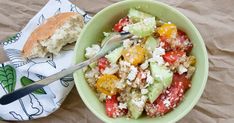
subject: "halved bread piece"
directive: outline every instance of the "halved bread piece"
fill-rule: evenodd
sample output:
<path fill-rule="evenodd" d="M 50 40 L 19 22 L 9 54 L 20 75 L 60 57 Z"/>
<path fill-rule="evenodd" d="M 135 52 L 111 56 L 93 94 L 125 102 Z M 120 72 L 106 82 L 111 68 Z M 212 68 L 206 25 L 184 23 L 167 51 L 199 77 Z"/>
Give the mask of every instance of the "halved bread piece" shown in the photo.
<path fill-rule="evenodd" d="M 61 13 L 49 18 L 42 24 L 33 31 L 24 46 L 22 52 L 24 57 L 28 58 L 43 57 L 48 53 L 52 53 L 57 55 L 62 48 L 64 46 L 69 43 L 71 43 L 75 42 L 78 38 L 81 31 L 84 25 L 84 21 L 83 17 L 79 14 L 74 12 L 67 12 L 65 13 Z"/>

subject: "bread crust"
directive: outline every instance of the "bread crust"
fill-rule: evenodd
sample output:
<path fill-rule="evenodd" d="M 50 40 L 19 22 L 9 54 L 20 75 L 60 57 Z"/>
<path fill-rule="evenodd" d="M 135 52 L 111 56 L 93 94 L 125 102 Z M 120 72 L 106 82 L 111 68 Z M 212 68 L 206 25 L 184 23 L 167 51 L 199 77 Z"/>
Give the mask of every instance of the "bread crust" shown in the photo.
<path fill-rule="evenodd" d="M 26 42 L 23 48 L 22 53 L 24 57 L 30 57 L 32 53 L 33 48 L 41 41 L 45 40 L 51 37 L 58 28 L 59 28 L 67 21 L 72 17 L 75 16 L 79 16 L 80 20 L 78 23 L 82 26 L 81 27 L 85 24 L 83 22 L 83 18 L 80 14 L 73 12 L 64 12 L 66 13 L 61 13 L 49 18 L 42 24 L 33 31 Z"/>

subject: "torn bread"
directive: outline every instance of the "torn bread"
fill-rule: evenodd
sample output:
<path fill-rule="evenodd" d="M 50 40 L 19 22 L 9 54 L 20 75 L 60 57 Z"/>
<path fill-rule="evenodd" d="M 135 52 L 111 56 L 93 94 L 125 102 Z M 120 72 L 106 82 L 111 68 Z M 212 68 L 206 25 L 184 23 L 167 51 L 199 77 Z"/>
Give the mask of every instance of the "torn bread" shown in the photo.
<path fill-rule="evenodd" d="M 71 43 L 75 42 L 78 38 L 81 31 L 84 25 L 84 21 L 82 16 L 80 14 L 73 12 L 67 12 L 65 13 L 61 13 L 49 18 L 42 24 L 33 31 L 24 46 L 22 52 L 24 57 L 28 58 L 43 57 L 48 53 L 52 53 L 57 55 L 62 48 L 64 46 L 69 43 Z"/>

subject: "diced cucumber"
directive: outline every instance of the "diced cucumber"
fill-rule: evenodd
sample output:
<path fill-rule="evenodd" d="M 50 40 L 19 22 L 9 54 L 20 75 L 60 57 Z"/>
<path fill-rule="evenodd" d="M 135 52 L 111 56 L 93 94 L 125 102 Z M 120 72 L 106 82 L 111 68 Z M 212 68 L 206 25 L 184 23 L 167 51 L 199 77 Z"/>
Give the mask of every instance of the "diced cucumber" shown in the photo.
<path fill-rule="evenodd" d="M 130 112 L 132 118 L 136 119 L 140 117 L 144 110 L 144 106 L 146 101 L 147 101 L 147 98 L 145 98 L 145 99 L 140 101 L 140 103 L 143 103 L 143 105 L 139 107 L 136 103 L 135 104 L 132 98 L 128 103 L 128 109 Z"/>
<path fill-rule="evenodd" d="M 105 56 L 108 60 L 108 61 L 112 63 L 116 63 L 121 56 L 122 50 L 123 52 L 123 47 L 120 47 L 116 49 L 111 52 L 107 55 Z"/>
<path fill-rule="evenodd" d="M 141 94 L 141 92 L 136 90 L 134 92 L 134 89 L 131 93 L 131 98 L 127 103 L 129 112 L 132 118 L 136 119 L 141 116 L 142 112 L 144 111 L 144 107 L 146 102 L 148 98 L 147 96 Z"/>
<path fill-rule="evenodd" d="M 128 106 L 129 112 L 130 110 L 131 116 L 135 119 L 136 119 L 142 114 L 143 110 L 139 109 L 132 101 L 129 101 Z"/>
<path fill-rule="evenodd" d="M 89 64 L 89 67 L 93 69 L 94 68 L 97 66 L 97 62 L 92 62 L 94 63 Z"/>
<path fill-rule="evenodd" d="M 159 40 L 154 38 L 155 37 L 149 36 L 146 41 L 145 44 L 145 48 L 150 51 L 152 51 L 157 47 L 159 46 Z"/>
<path fill-rule="evenodd" d="M 150 101 L 150 103 L 153 103 L 158 97 L 162 92 L 164 88 L 163 84 L 158 82 L 155 82 L 148 87 L 149 92 L 148 93 L 148 97 Z"/>
<path fill-rule="evenodd" d="M 150 64 L 150 68 L 152 73 L 153 78 L 158 82 L 161 82 L 163 84 L 164 88 L 167 88 L 171 84 L 173 76 L 173 73 L 165 67 L 161 66 L 160 66 L 156 63 L 155 62 L 151 62 Z"/>
<path fill-rule="evenodd" d="M 155 18 L 154 17 L 152 18 L 148 18 L 143 20 L 143 21 L 133 24 L 126 26 L 128 27 L 128 31 L 133 34 L 139 37 L 143 37 L 151 35 L 155 30 L 156 24 Z"/>
<path fill-rule="evenodd" d="M 134 22 L 138 22 L 144 20 L 144 19 L 154 17 L 151 15 L 138 10 L 134 9 L 131 8 L 129 11 L 128 16 L 130 19 L 131 20 Z"/>

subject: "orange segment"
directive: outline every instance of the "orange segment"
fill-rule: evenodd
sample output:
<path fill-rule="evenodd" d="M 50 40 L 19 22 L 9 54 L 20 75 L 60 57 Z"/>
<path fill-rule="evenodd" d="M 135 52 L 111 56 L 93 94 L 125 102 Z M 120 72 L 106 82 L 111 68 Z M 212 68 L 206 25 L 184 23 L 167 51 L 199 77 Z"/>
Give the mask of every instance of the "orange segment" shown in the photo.
<path fill-rule="evenodd" d="M 177 31 L 176 25 L 174 24 L 170 24 L 166 23 L 164 24 L 160 27 L 157 29 L 157 33 L 158 32 L 160 36 L 165 36 L 167 38 L 171 38 L 176 37 Z"/>
<path fill-rule="evenodd" d="M 122 54 L 124 58 L 124 60 L 125 60 L 133 65 L 135 65 L 135 66 L 139 64 L 144 62 L 145 58 L 146 50 L 142 47 L 140 45 L 136 45 L 132 47 L 127 49 L 123 50 Z"/>
<path fill-rule="evenodd" d="M 116 87 L 116 83 L 120 81 L 119 80 L 118 77 L 114 75 L 105 74 L 99 77 L 101 78 L 98 79 L 96 84 L 97 90 L 107 95 L 111 96 L 116 94 L 118 90 Z"/>

